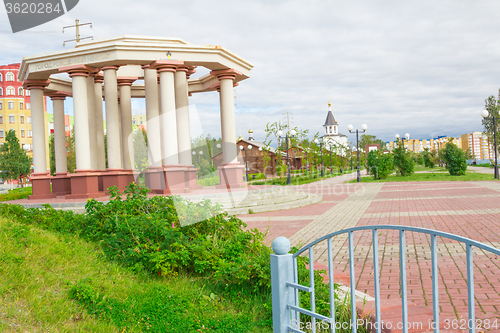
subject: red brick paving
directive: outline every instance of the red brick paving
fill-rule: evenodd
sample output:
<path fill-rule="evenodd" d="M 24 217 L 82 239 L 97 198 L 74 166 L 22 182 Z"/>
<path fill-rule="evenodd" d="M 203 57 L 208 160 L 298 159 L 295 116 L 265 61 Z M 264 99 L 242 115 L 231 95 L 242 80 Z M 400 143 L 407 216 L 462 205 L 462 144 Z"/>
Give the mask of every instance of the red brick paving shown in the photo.
<path fill-rule="evenodd" d="M 446 232 L 466 237 L 498 247 L 500 243 L 500 213 L 483 211 L 465 214 L 460 211 L 475 211 L 493 209 L 500 209 L 500 192 L 481 186 L 481 182 L 421 182 L 419 183 L 386 183 L 379 192 L 357 224 L 359 226 L 389 224 L 427 228 Z M 456 241 L 438 238 L 439 294 L 439 302 L 442 320 L 468 318 L 467 293 L 467 281 L 465 252 Z M 432 307 L 432 290 L 430 240 L 429 235 L 406 232 L 407 251 L 406 255 L 408 299 L 420 306 Z M 475 307 L 476 317 L 481 320 L 497 320 L 500 327 L 500 259 L 495 255 L 483 253 L 476 249 L 474 253 Z M 399 234 L 395 231 L 379 230 L 379 254 L 381 299 L 400 300 L 399 255 Z M 371 231 L 354 233 L 355 255 L 355 271 L 357 289 L 373 296 L 373 260 L 371 251 L 372 241 Z M 288 237 L 299 226 L 309 224 L 308 220 L 294 221 L 292 216 L 318 215 L 333 207 L 335 203 L 323 203 L 298 209 L 268 213 L 262 213 L 262 217 L 291 216 L 289 221 L 267 221 L 271 231 L 268 236 L 268 241 L 282 235 Z M 349 274 L 348 258 L 340 250 L 334 261 L 334 270 Z M 324 200 L 340 202 L 350 196 L 344 193 L 339 195 L 331 194 L 324 196 Z M 409 307 L 409 318 L 418 318 L 417 307 Z M 380 216 L 375 213 L 393 213 L 395 216 Z M 252 222 L 257 229 L 264 225 L 259 222 Z M 449 211 L 450 214 L 436 215 L 437 212 Z M 419 216 L 404 216 L 418 211 Z"/>

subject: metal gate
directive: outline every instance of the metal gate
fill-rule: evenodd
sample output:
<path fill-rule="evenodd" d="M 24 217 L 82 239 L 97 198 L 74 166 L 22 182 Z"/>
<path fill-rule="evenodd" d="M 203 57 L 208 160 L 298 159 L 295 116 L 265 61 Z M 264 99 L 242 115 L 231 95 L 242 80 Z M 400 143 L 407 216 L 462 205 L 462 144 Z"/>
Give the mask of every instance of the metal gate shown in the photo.
<path fill-rule="evenodd" d="M 355 298 L 355 279 L 353 241 L 353 233 L 359 231 L 372 230 L 372 245 L 374 270 L 375 326 L 377 332 L 381 333 L 380 296 L 378 242 L 378 230 L 399 230 L 399 245 L 400 279 L 403 332 L 408 333 L 406 257 L 405 232 L 412 232 L 421 233 L 430 235 L 431 247 L 433 314 L 433 324 L 434 332 L 439 332 L 439 293 L 438 282 L 437 237 L 451 239 L 465 244 L 466 250 L 468 310 L 468 324 L 469 332 L 475 332 L 476 323 L 474 301 L 473 246 L 500 256 L 500 250 L 485 244 L 463 237 L 444 232 L 421 228 L 390 225 L 378 225 L 350 228 L 332 233 L 318 239 L 305 246 L 292 255 L 288 253 L 290 249 L 290 242 L 284 237 L 279 237 L 274 240 L 272 246 L 275 254 L 271 254 L 271 275 L 272 295 L 273 329 L 275 333 L 282 333 L 289 332 L 304 333 L 300 328 L 300 313 L 311 318 L 312 332 L 316 332 L 316 320 L 327 322 L 332 332 L 336 332 L 335 314 L 333 262 L 332 253 L 332 238 L 347 233 L 349 249 L 350 283 L 351 315 L 351 331 L 356 333 L 356 309 Z M 315 304 L 314 275 L 314 262 L 313 249 L 316 244 L 326 240 L 328 245 L 328 272 L 329 280 L 330 318 L 316 313 Z M 298 284 L 298 268 L 297 257 L 306 251 L 308 250 L 310 286 L 306 286 Z M 299 290 L 309 293 L 310 297 L 311 309 L 304 309 L 299 306 Z"/>

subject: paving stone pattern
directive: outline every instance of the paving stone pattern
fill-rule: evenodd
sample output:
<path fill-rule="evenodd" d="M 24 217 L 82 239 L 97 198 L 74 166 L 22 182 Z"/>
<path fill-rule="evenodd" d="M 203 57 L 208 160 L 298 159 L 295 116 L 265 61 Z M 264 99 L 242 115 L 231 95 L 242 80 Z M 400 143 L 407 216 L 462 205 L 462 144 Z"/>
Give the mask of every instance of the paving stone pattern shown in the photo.
<path fill-rule="evenodd" d="M 299 189 L 323 194 L 323 203 L 286 211 L 249 215 L 248 224 L 259 228 L 265 222 L 270 231 L 267 237 L 269 244 L 276 236 L 287 236 L 294 246 L 304 245 L 326 234 L 349 227 L 369 225 L 401 225 L 434 229 L 469 238 L 500 248 L 500 182 L 489 181 L 465 182 L 371 183 L 361 185 L 355 184 L 341 184 L 339 180 L 317 182 L 313 188 L 303 184 Z M 438 237 L 439 299 L 441 318 L 459 319 L 468 317 L 466 260 L 464 243 Z M 432 290 L 430 236 L 423 234 L 406 232 L 406 259 L 409 302 L 432 307 Z M 500 326 L 500 260 L 496 256 L 474 248 L 475 307 L 477 319 L 496 320 Z M 381 295 L 382 299 L 400 300 L 399 235 L 397 231 L 380 230 L 378 234 Z M 357 290 L 374 296 L 372 238 L 371 230 L 354 233 L 354 259 Z M 339 236 L 333 239 L 334 270 L 349 274 L 349 260 L 346 236 Z M 327 264 L 326 241 L 314 246 L 314 260 L 322 264 Z"/>

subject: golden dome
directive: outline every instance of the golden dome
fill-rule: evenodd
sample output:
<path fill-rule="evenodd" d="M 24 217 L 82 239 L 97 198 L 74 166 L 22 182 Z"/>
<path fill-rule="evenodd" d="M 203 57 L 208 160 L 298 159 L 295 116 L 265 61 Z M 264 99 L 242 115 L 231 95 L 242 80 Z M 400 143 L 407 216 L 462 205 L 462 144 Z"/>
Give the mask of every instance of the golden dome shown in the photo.
<path fill-rule="evenodd" d="M 253 130 L 251 129 L 249 129 L 248 133 L 253 133 Z"/>

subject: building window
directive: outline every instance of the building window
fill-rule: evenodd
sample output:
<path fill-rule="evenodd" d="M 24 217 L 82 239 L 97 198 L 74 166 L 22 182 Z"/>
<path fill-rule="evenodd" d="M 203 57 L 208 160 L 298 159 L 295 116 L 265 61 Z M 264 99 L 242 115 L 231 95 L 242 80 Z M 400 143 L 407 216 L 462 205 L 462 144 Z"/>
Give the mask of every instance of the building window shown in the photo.
<path fill-rule="evenodd" d="M 3 116 L 0 115 L 0 124 L 3 124 Z"/>
<path fill-rule="evenodd" d="M 24 88 L 20 87 L 18 89 L 18 95 L 23 96 L 23 89 Z"/>
<path fill-rule="evenodd" d="M 24 102 L 20 102 L 20 110 L 23 110 L 24 108 Z"/>
<path fill-rule="evenodd" d="M 15 77 L 13 73 L 12 72 L 8 72 L 6 75 L 6 81 L 15 81 Z"/>
<path fill-rule="evenodd" d="M 133 121 L 133 125 L 136 125 L 136 121 L 134 119 Z"/>
<path fill-rule="evenodd" d="M 26 96 L 30 96 L 30 90 L 26 90 L 25 93 Z"/>
<path fill-rule="evenodd" d="M 141 126 L 143 123 L 143 121 L 140 121 Z"/>
<path fill-rule="evenodd" d="M 25 136 L 25 130 L 21 130 L 21 137 L 24 138 Z"/>
<path fill-rule="evenodd" d="M 15 116 L 13 115 L 9 115 L 9 123 L 11 124 L 15 123 Z"/>
<path fill-rule="evenodd" d="M 31 103 L 26 103 L 26 109 L 29 110 L 31 109 Z"/>
<path fill-rule="evenodd" d="M 3 104 L 4 103 L 0 102 L 0 110 L 4 109 L 3 108 Z"/>
<path fill-rule="evenodd" d="M 14 102 L 13 101 L 9 101 L 8 104 L 8 108 L 10 109 L 14 109 Z"/>
<path fill-rule="evenodd" d="M 31 122 L 31 117 L 27 117 L 27 123 L 30 124 Z"/>
<path fill-rule="evenodd" d="M 4 138 L 4 131 L 2 130 L 0 130 L 0 138 Z"/>
<path fill-rule="evenodd" d="M 6 90 L 6 94 L 7 96 L 11 96 L 15 95 L 15 88 L 11 86 L 10 86 L 9 87 L 8 86 Z"/>
<path fill-rule="evenodd" d="M 21 115 L 20 118 L 20 123 L 23 124 L 24 124 L 24 115 Z"/>
<path fill-rule="evenodd" d="M 31 138 L 32 136 L 32 131 L 28 131 L 28 138 Z"/>
<path fill-rule="evenodd" d="M 3 77 L 1 73 L 0 74 L 0 81 L 3 81 Z"/>
<path fill-rule="evenodd" d="M 0 96 L 3 96 L 3 89 L 4 88 L 0 87 Z"/>

